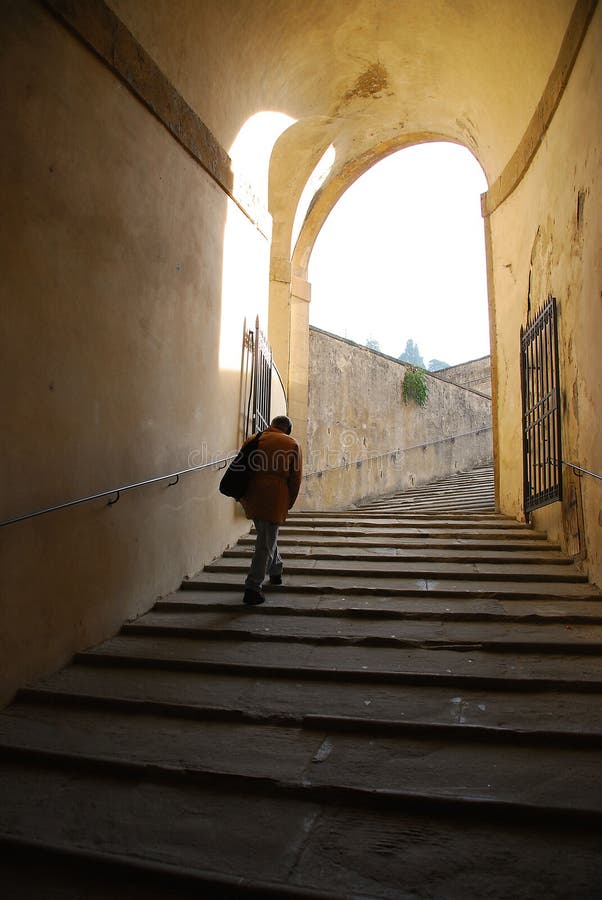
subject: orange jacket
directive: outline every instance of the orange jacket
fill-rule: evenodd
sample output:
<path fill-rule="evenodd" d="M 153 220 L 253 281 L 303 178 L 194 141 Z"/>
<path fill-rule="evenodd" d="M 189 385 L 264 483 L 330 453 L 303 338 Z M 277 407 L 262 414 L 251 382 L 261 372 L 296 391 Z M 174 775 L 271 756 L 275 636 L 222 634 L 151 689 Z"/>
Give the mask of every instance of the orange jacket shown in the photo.
<path fill-rule="evenodd" d="M 251 456 L 250 464 L 251 474 L 247 491 L 240 501 L 248 519 L 260 519 L 283 524 L 298 495 L 302 473 L 302 459 L 300 447 L 294 439 L 277 428 L 270 426 L 260 435 L 257 449 Z M 250 436 L 243 446 L 252 439 Z"/>

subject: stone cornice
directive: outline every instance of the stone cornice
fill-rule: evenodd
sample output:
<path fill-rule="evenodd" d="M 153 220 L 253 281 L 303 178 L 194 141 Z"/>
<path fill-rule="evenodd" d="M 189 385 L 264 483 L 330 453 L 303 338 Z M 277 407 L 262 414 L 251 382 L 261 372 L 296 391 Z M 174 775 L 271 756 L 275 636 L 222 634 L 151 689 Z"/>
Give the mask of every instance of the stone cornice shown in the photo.
<path fill-rule="evenodd" d="M 101 60 L 147 108 L 190 155 L 211 177 L 253 223 L 265 234 L 265 217 L 248 208 L 245 198 L 237 198 L 234 194 L 234 182 L 230 157 L 214 135 L 168 79 L 153 59 L 111 9 L 101 0 L 39 0 L 42 4 Z"/>

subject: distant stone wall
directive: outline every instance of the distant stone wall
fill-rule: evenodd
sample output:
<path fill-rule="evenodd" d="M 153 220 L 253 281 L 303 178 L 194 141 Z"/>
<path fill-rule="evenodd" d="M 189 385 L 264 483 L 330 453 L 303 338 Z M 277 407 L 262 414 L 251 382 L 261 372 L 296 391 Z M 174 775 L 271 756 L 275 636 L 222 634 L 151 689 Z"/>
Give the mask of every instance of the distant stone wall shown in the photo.
<path fill-rule="evenodd" d="M 491 363 L 490 356 L 486 356 L 481 358 L 464 363 L 441 370 L 434 373 L 437 377 L 449 382 L 477 391 L 491 398 Z"/>
<path fill-rule="evenodd" d="M 308 447 L 303 488 L 298 507 L 307 509 L 339 508 L 368 497 L 403 489 L 492 462 L 491 403 L 486 397 L 426 373 L 429 389 L 429 399 L 425 409 L 402 401 L 402 384 L 407 367 L 395 359 L 312 327 L 310 333 Z"/>

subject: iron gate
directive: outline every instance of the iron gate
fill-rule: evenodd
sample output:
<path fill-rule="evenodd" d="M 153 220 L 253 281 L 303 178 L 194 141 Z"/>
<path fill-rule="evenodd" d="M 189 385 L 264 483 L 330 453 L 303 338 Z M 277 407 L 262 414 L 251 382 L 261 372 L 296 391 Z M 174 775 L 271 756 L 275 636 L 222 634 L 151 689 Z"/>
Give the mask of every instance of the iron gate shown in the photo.
<path fill-rule="evenodd" d="M 524 506 L 527 519 L 532 510 L 562 499 L 561 428 L 557 322 L 557 306 L 555 298 L 551 297 L 531 321 L 521 328 L 521 385 L 522 395 Z"/>

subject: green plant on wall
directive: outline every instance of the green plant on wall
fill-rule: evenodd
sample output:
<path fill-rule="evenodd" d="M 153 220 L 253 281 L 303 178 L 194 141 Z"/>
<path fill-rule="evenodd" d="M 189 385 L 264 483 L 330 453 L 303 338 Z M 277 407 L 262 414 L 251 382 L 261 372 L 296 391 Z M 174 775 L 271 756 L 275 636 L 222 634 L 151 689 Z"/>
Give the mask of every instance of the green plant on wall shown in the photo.
<path fill-rule="evenodd" d="M 425 407 L 428 399 L 429 390 L 424 373 L 412 365 L 406 371 L 403 381 L 402 390 L 402 394 L 403 402 L 406 404 L 412 400 L 420 407 Z"/>

